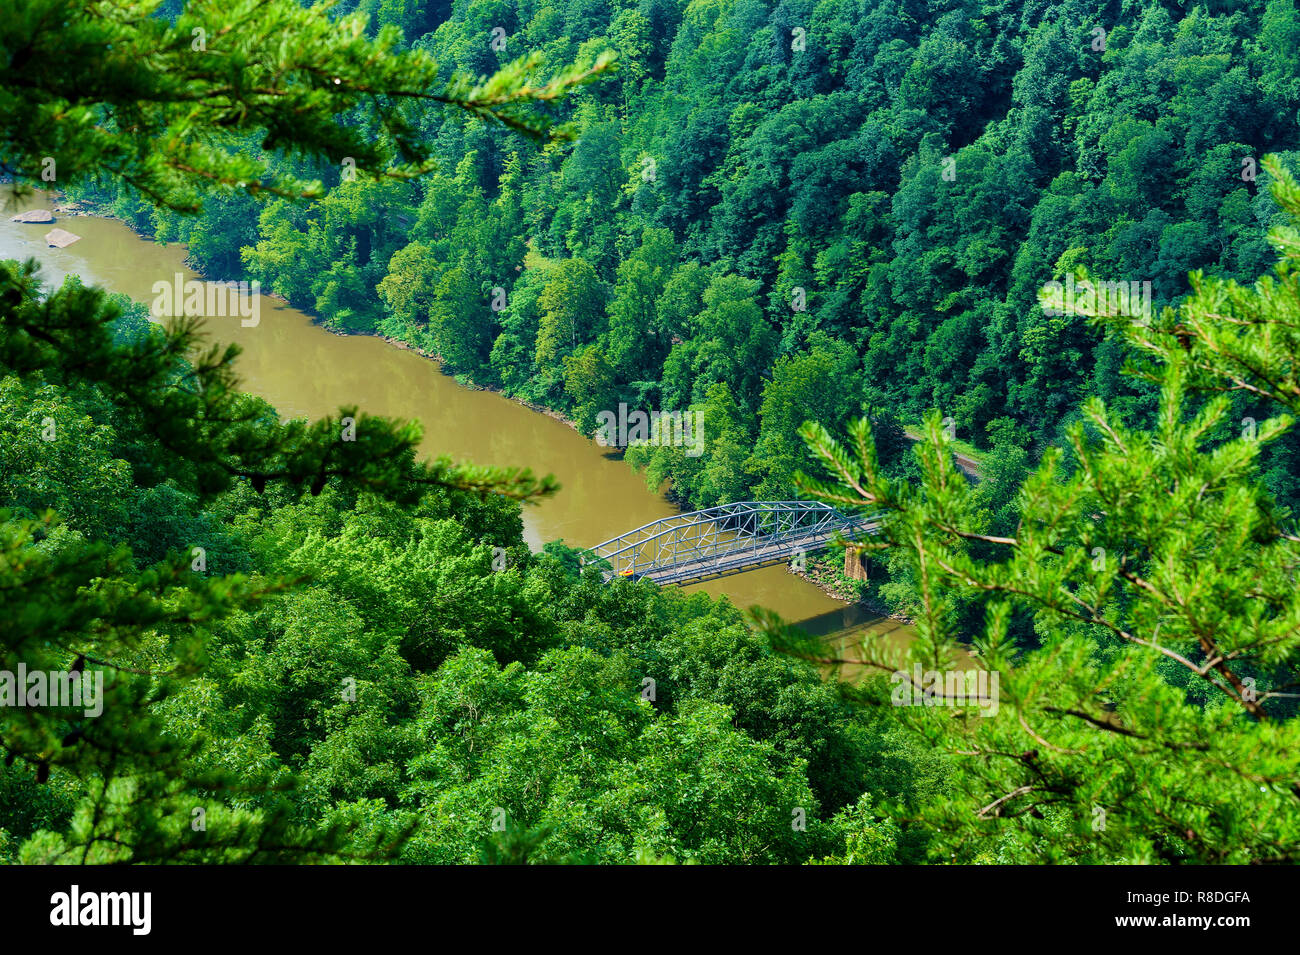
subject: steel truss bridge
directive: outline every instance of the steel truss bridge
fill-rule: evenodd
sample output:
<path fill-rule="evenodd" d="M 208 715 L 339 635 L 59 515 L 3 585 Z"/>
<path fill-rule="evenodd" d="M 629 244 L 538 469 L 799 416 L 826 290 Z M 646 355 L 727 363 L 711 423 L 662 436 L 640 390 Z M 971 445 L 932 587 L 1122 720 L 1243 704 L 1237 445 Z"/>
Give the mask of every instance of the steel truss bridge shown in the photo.
<path fill-rule="evenodd" d="M 583 564 L 600 564 L 607 580 L 615 576 L 647 578 L 659 584 L 681 583 L 746 570 L 822 549 L 839 535 L 850 537 L 876 532 L 880 522 L 871 516 L 847 516 L 825 504 L 803 501 L 766 501 L 734 503 L 660 519 L 590 548 L 582 554 Z"/>

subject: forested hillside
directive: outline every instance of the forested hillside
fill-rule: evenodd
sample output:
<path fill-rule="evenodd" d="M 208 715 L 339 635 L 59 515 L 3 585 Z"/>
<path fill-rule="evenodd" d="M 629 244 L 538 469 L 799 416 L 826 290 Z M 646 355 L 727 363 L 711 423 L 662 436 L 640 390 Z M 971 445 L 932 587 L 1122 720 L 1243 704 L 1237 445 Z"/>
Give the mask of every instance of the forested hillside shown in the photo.
<path fill-rule="evenodd" d="M 0 161 L 20 185 L 39 186 L 44 159 L 57 156 L 60 189 L 97 198 L 143 231 L 181 242 L 212 279 L 255 278 L 337 330 L 387 335 L 435 352 L 454 373 L 568 413 L 585 430 L 616 404 L 704 413 L 706 453 L 642 445 L 627 456 L 691 504 L 797 495 L 877 518 L 879 534 L 851 545 L 891 572 L 881 593 L 916 618 L 907 647 L 871 640 L 853 658 L 763 612 L 602 574 L 560 543 L 529 552 L 520 507 L 555 492 L 550 478 L 420 456 L 421 426 L 346 407 L 317 421 L 291 420 L 238 386 L 238 348 L 202 347 L 200 318 L 150 323 L 146 307 L 70 279 L 48 288 L 34 263 L 0 262 L 0 670 L 103 679 L 101 712 L 0 698 L 0 862 L 1276 863 L 1300 860 L 1300 548 L 1295 420 L 1300 411 L 1300 26 L 1293 4 L 1122 5 L 673 2 L 547 6 L 390 0 L 324 12 L 284 0 L 215 0 L 94 6 L 63 0 L 18 0 L 0 41 Z M 1153 286 L 1152 313 L 1046 307 L 1045 283 L 1086 273 Z M 955 468 L 953 435 L 981 458 L 979 483 Z M 847 662 L 870 671 L 860 682 L 834 680 Z"/>
<path fill-rule="evenodd" d="M 1206 5 L 1119 3 L 677 0 L 547 3 L 501 1 L 451 4 L 361 2 L 376 24 L 392 23 L 441 62 L 481 75 L 533 51 L 555 65 L 616 51 L 618 72 L 571 95 L 560 109 L 581 134 L 576 145 L 543 147 L 452 113 L 424 110 L 416 123 L 438 149 L 439 171 L 413 183 L 374 182 L 338 165 L 294 165 L 293 172 L 341 185 L 316 205 L 213 198 L 200 219 L 177 219 L 123 197 L 116 211 L 162 238 L 189 241 L 194 263 L 213 278 L 256 278 L 337 329 L 394 336 L 441 355 L 450 371 L 567 413 L 589 433 L 600 410 L 618 407 L 703 411 L 708 449 L 697 459 L 674 447 L 632 454 L 691 505 L 790 495 L 793 471 L 808 461 L 793 432 L 805 417 L 839 426 L 863 407 L 913 426 L 931 406 L 952 419 L 957 438 L 977 448 L 1041 450 L 1059 442 L 1082 397 L 1097 394 L 1140 418 L 1154 398 L 1120 377 L 1121 349 L 1074 316 L 1048 317 L 1035 304 L 1040 285 L 1082 264 L 1104 279 L 1151 283 L 1155 309 L 1185 297 L 1189 270 L 1251 279 L 1271 260 L 1263 235 L 1279 217 L 1258 160 L 1267 152 L 1300 159 L 1300 28 L 1291 0 Z M 1288 500 L 1296 498 L 1295 467 L 1278 464 L 1269 481 Z M 1292 463 L 1296 443 L 1289 438 L 1269 455 Z"/>

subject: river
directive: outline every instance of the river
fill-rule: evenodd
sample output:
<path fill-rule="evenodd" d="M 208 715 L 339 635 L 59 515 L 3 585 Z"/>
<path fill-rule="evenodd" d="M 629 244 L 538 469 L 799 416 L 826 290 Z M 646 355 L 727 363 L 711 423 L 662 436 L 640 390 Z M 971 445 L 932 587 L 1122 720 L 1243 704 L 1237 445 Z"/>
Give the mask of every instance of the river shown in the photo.
<path fill-rule="evenodd" d="M 352 404 L 366 413 L 421 421 L 425 432 L 421 450 L 433 457 L 442 454 L 483 465 L 531 467 L 537 474 L 554 474 L 563 487 L 553 498 L 522 510 L 526 540 L 534 549 L 553 539 L 584 548 L 678 511 L 614 454 L 559 421 L 489 391 L 468 389 L 441 372 L 436 362 L 373 337 L 335 335 L 313 323 L 308 315 L 262 295 L 257 326 L 244 328 L 238 317 L 206 319 L 212 341 L 236 343 L 244 350 L 236 364 L 244 389 L 264 397 L 286 417 L 318 417 Z M 199 278 L 185 265 L 183 245 L 162 245 L 140 237 L 118 220 L 60 216 L 54 225 L 9 222 L 9 217 L 21 209 L 54 207 L 54 199 L 37 194 L 18 207 L 9 201 L 0 212 L 0 259 L 38 260 L 46 283 L 57 285 L 68 274 L 145 303 L 152 302 L 154 282 Z M 834 599 L 779 564 L 686 587 L 716 596 L 726 593 L 737 606 L 762 605 L 811 632 L 850 640 L 870 632 L 905 640 L 912 628 Z M 57 226 L 82 237 L 67 248 L 48 248 L 43 236 Z"/>

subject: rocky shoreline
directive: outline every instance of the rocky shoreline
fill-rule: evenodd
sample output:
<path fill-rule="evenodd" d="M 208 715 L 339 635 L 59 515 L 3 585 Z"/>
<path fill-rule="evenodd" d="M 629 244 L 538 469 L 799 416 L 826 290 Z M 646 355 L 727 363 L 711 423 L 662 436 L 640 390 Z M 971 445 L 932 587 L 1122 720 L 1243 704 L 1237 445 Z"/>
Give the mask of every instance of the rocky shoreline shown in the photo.
<path fill-rule="evenodd" d="M 878 599 L 862 594 L 856 586 L 859 582 L 846 577 L 837 568 L 838 562 L 832 558 L 809 557 L 805 571 L 799 571 L 787 565 L 787 571 L 801 577 L 830 597 L 848 604 L 857 606 L 881 618 L 885 618 L 912 625 L 913 620 L 905 615 L 891 610 Z"/>

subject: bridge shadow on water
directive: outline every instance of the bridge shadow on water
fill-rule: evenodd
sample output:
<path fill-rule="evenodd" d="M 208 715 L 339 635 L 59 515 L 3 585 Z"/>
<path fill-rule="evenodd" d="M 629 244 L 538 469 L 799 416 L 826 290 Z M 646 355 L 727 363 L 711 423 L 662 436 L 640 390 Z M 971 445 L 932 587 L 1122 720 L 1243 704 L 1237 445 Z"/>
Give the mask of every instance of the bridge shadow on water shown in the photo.
<path fill-rule="evenodd" d="M 818 636 L 840 635 L 847 636 L 868 631 L 887 636 L 895 633 L 900 637 L 910 636 L 912 629 L 910 624 L 881 615 L 859 605 L 852 604 L 801 620 L 787 622 L 811 635 Z"/>

